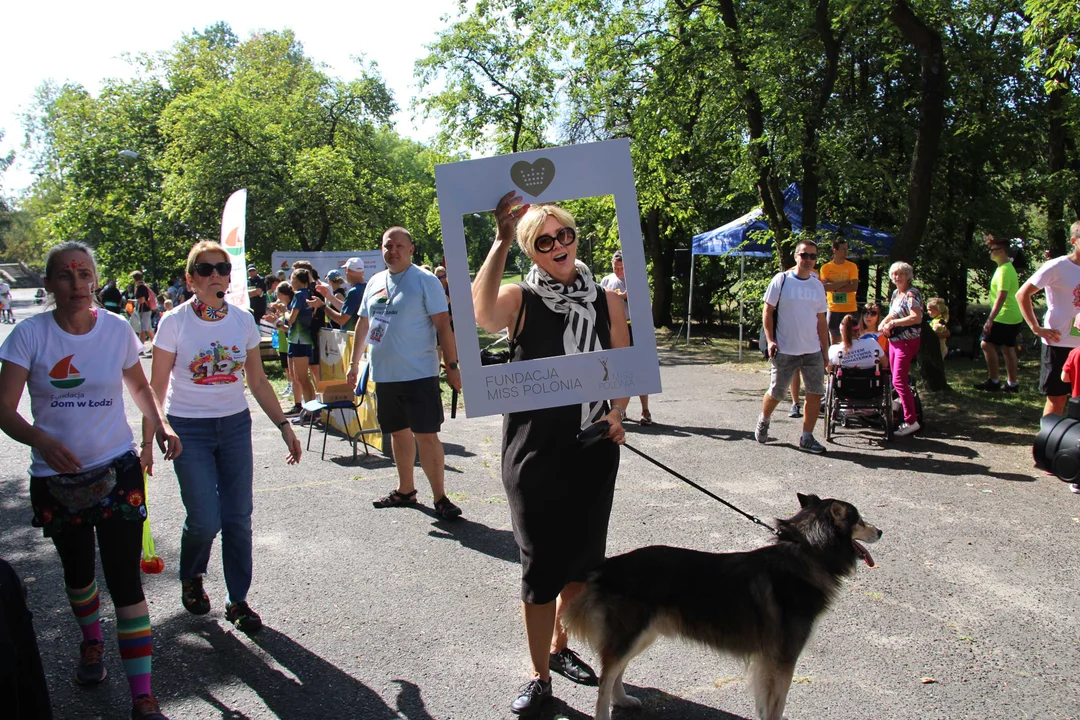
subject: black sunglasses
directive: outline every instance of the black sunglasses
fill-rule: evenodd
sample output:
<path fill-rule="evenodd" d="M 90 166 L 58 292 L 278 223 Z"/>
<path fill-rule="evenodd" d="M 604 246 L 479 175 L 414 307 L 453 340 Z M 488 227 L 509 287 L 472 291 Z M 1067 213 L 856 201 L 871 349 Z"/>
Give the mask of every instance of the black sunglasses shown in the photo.
<path fill-rule="evenodd" d="M 550 253 L 554 248 L 557 240 L 561 246 L 571 246 L 576 240 L 576 231 L 571 227 L 567 226 L 560 229 L 554 237 L 545 234 L 538 237 L 535 242 L 535 249 L 541 253 Z"/>
<path fill-rule="evenodd" d="M 796 253 L 800 258 L 807 259 L 817 259 L 818 255 L 817 253 L 798 252 L 800 253 Z"/>
<path fill-rule="evenodd" d="M 879 315 L 879 311 L 875 310 L 863 310 L 863 315 L 877 316 Z"/>
<path fill-rule="evenodd" d="M 232 265 L 228 262 L 211 263 L 205 262 L 194 263 L 194 269 L 197 274 L 202 277 L 210 277 L 215 269 L 221 277 L 225 277 L 230 276 Z"/>

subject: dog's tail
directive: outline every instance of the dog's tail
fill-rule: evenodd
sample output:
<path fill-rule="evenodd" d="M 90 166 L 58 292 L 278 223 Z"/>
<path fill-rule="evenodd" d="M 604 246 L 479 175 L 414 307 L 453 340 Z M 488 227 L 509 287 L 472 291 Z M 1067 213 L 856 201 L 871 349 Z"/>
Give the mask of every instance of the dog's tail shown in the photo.
<path fill-rule="evenodd" d="M 585 589 L 563 610 L 561 618 L 564 626 L 573 637 L 586 640 L 595 652 L 599 653 L 603 647 L 603 641 L 605 621 L 605 605 L 598 586 L 593 580 L 586 584 Z"/>

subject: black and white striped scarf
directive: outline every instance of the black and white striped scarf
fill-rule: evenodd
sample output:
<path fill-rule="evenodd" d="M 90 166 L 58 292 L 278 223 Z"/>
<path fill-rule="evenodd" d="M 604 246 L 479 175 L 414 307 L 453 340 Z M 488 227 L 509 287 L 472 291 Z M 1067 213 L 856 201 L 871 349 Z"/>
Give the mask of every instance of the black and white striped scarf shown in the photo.
<path fill-rule="evenodd" d="M 537 294 L 549 310 L 565 317 L 563 339 L 564 354 L 568 355 L 603 350 L 596 329 L 596 314 L 593 304 L 603 291 L 597 283 L 587 265 L 579 260 L 576 263 L 577 275 L 571 286 L 560 283 L 534 264 L 527 275 L 524 283 Z M 603 408 L 603 402 L 582 403 L 582 429 L 599 419 Z"/>

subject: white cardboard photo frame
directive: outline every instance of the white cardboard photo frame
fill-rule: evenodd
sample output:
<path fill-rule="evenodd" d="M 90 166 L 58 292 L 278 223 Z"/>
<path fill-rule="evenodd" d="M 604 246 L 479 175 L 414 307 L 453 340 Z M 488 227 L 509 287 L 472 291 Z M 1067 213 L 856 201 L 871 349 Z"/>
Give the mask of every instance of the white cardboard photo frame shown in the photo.
<path fill-rule="evenodd" d="M 450 294 L 452 302 L 466 416 L 474 417 L 560 406 L 661 392 L 661 383 L 655 337 L 651 331 L 652 315 L 629 139 L 559 147 L 435 166 L 435 175 Z M 528 203 L 553 202 L 605 195 L 614 197 L 631 316 L 647 331 L 635 333 L 633 347 L 487 366 L 481 364 L 463 219 L 467 214 L 493 211 L 500 198 L 513 189 Z"/>

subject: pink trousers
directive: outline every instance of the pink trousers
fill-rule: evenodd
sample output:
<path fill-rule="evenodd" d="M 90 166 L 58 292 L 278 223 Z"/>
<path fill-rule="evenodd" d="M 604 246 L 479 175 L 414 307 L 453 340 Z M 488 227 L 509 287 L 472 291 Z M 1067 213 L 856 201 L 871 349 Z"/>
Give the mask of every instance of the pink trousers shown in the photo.
<path fill-rule="evenodd" d="M 901 403 L 905 422 L 910 424 L 916 422 L 917 418 L 914 396 L 911 388 L 909 374 L 910 368 L 917 355 L 921 339 L 917 337 L 912 339 L 889 341 L 889 361 L 893 385 L 899 396 Z"/>

